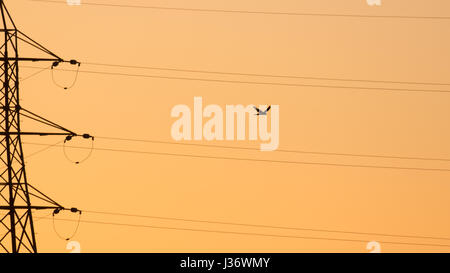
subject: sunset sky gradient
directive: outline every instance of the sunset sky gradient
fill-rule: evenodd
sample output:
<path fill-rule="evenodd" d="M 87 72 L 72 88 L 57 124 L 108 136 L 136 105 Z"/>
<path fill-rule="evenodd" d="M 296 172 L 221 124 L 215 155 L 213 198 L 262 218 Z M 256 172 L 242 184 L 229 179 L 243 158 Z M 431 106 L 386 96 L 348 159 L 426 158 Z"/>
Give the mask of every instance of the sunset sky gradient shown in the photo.
<path fill-rule="evenodd" d="M 406 92 L 387 89 L 421 89 L 450 90 L 450 19 L 369 18 L 218 13 L 58 4 L 18 0 L 5 2 L 19 29 L 60 56 L 69 59 L 74 58 L 82 63 L 80 70 L 116 73 L 315 85 L 379 87 L 387 90 L 379 90 L 227 83 L 96 74 L 81 72 L 74 87 L 66 91 L 54 86 L 49 69 L 21 83 L 21 105 L 74 131 L 96 135 L 95 147 L 164 153 L 336 164 L 390 166 L 413 168 L 450 169 L 450 92 Z M 315 229 L 441 237 L 448 240 L 420 239 L 234 226 L 83 213 L 82 220 L 180 228 L 360 240 L 356 242 L 315 239 L 279 238 L 82 223 L 73 240 L 80 242 L 82 252 L 366 252 L 366 241 L 379 241 L 383 252 L 450 252 L 450 172 L 369 168 L 196 158 L 114 152 L 95 150 L 87 162 L 77 165 L 66 160 L 61 147 L 54 147 L 27 160 L 28 182 L 66 206 L 83 210 Z M 178 104 L 193 105 L 194 96 L 202 96 L 204 104 L 280 105 L 280 149 L 330 153 L 368 154 L 407 157 L 444 158 L 448 161 L 371 158 L 301 153 L 269 152 L 107 140 L 99 137 L 112 137 L 172 141 L 170 129 L 175 119 L 170 116 L 171 108 Z M 402 15 L 407 16 L 450 16 L 450 2 L 446 0 L 383 0 L 382 7 L 369 7 L 365 0 L 294 0 L 272 1 L 263 0 L 227 1 L 85 0 L 81 2 L 192 8 L 332 14 Z M 97 66 L 88 63 L 101 63 L 200 70 L 331 78 L 443 83 L 448 85 L 404 84 L 237 76 Z M 53 230 L 50 211 L 39 211 L 34 214 L 39 252 L 68 252 L 65 241 L 60 239 Z M 195 143 L 259 148 L 259 141 L 191 141 Z M 60 137 L 23 137 L 23 143 L 53 144 L 64 139 Z M 61 235 L 70 236 L 77 223 L 56 221 L 56 229 Z M 54 71 L 57 83 L 71 83 L 74 72 Z M 89 151 L 67 148 L 70 158 L 83 158 Z M 442 247 L 389 244 L 384 242 L 402 242 L 449 245 Z M 55 218 L 77 220 L 77 215 L 64 211 Z M 75 138 L 69 145 L 89 147 L 90 142 Z M 25 144 L 25 156 L 44 147 Z M 22 78 L 37 72 L 35 68 L 21 67 Z M 23 120 L 22 129 L 39 128 L 32 121 Z M 20 53 L 24 58 L 35 53 L 24 45 Z M 22 66 L 45 67 L 46 63 L 29 63 Z M 61 69 L 74 69 L 69 64 L 61 64 Z"/>

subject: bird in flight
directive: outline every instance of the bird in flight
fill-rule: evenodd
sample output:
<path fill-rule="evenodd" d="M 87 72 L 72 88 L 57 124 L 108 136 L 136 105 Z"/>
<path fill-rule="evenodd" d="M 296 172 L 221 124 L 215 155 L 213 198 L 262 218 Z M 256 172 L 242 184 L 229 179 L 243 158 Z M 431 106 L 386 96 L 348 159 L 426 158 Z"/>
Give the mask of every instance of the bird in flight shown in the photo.
<path fill-rule="evenodd" d="M 261 111 L 260 109 L 255 106 L 253 106 L 254 108 L 257 112 L 256 116 L 257 115 L 267 115 L 268 112 L 271 108 L 270 104 L 265 111 Z"/>

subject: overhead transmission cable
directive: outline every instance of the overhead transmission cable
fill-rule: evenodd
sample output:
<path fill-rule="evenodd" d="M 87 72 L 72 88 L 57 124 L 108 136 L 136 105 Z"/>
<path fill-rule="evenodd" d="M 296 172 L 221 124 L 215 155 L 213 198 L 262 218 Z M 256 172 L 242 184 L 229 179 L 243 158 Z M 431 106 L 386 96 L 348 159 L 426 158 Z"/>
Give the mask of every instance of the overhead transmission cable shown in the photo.
<path fill-rule="evenodd" d="M 63 141 L 59 141 L 53 144 L 44 144 L 41 146 L 47 146 L 30 154 L 23 158 L 27 160 L 26 161 L 25 163 L 28 163 L 30 158 L 45 151 L 49 150 L 49 149 L 57 146 L 64 142 Z M 2 171 L 2 172 L 6 170 L 8 168 L 4 168 Z M 24 142 L 23 144 L 25 144 Z"/>
<path fill-rule="evenodd" d="M 128 68 L 132 69 L 155 70 L 175 72 L 183 72 L 192 73 L 211 74 L 224 75 L 235 76 L 258 77 L 274 78 L 295 79 L 310 80 L 331 81 L 354 82 L 372 83 L 393 84 L 418 85 L 450 86 L 450 83 L 440 82 L 406 81 L 382 80 L 366 79 L 346 78 L 324 77 L 305 76 L 291 75 L 271 74 L 251 73 L 237 72 L 217 71 L 210 70 L 188 69 L 175 68 L 165 67 L 147 66 L 129 65 L 115 64 L 111 64 L 92 62 L 83 62 L 84 65 L 103 66 L 107 67 Z M 24 67 L 34 69 L 38 69 L 41 67 L 21 66 Z M 47 70 L 52 67 L 44 67 L 43 70 Z"/>
<path fill-rule="evenodd" d="M 319 166 L 339 167 L 362 168 L 385 169 L 397 170 L 420 171 L 450 172 L 450 169 L 440 168 L 428 168 L 412 167 L 408 167 L 373 165 L 346 164 L 303 161 L 280 160 L 260 159 L 250 158 L 232 157 L 214 156 L 202 155 L 190 154 L 172 153 L 160 152 L 142 151 L 121 149 L 103 148 L 90 148 L 74 146 L 65 146 L 67 147 L 79 149 L 91 149 L 101 151 L 117 152 L 138 154 L 142 154 L 162 156 L 168 156 L 190 158 L 208 159 L 225 160 L 237 161 L 258 162 L 272 163 L 285 164 L 289 164 Z M 33 145 L 45 145 L 47 144 L 38 143 L 26 142 L 26 144 Z"/>
<path fill-rule="evenodd" d="M 293 83 L 271 82 L 250 81 L 236 80 L 229 80 L 205 78 L 181 77 L 139 74 L 127 73 L 108 72 L 88 70 L 79 70 L 79 73 L 96 74 L 118 76 L 136 77 L 145 78 L 149 78 L 171 80 L 198 81 L 203 82 L 226 83 L 235 84 L 258 85 L 276 86 L 297 87 L 325 88 L 336 89 L 363 90 L 375 91 L 392 92 L 414 92 L 437 93 L 450 93 L 450 90 L 434 89 L 421 89 L 403 88 L 381 87 L 355 86 L 330 85 L 308 84 Z M 73 70 L 59 69 L 65 71 L 70 71 L 77 72 L 77 70 Z M 26 66 L 29 68 L 36 68 L 41 69 L 39 67 Z"/>
<path fill-rule="evenodd" d="M 99 221 L 81 220 L 80 222 L 84 223 L 97 224 L 119 226 L 146 228 L 168 230 L 184 231 L 197 232 L 209 233 L 228 234 L 233 235 L 256 236 L 278 238 L 300 239 L 311 240 L 339 241 L 345 242 L 366 243 L 368 242 L 368 240 L 356 239 L 348 239 L 328 237 L 301 236 L 289 235 L 273 234 L 261 233 L 245 232 L 227 231 L 221 230 L 203 229 L 185 228 L 162 226 L 135 224 L 125 223 L 109 222 Z M 378 241 L 379 243 L 386 244 L 401 245 L 418 246 L 441 247 L 450 247 L 450 245 L 443 244 L 423 243 L 404 242 L 392 241 Z M 77 220 L 65 219 L 54 219 L 60 221 L 77 222 Z M 52 218 L 41 218 L 48 220 Z"/>
<path fill-rule="evenodd" d="M 156 70 L 178 72 L 199 73 L 238 76 L 260 77 L 279 78 L 294 79 L 317 80 L 334 81 L 357 82 L 377 83 L 394 84 L 426 85 L 441 85 L 450 86 L 450 83 L 430 82 L 403 81 L 381 80 L 364 79 L 346 78 L 323 77 L 303 76 L 292 75 L 270 74 L 252 73 L 236 72 L 218 71 L 210 70 L 188 69 L 175 68 L 165 67 L 147 66 L 131 65 L 115 64 L 92 62 L 83 62 L 84 65 L 89 65 L 110 67 L 127 68 L 150 70 Z"/>
<path fill-rule="evenodd" d="M 71 235 L 67 236 L 63 236 L 57 231 L 56 226 L 55 220 L 59 220 L 55 218 L 55 214 L 57 214 L 61 211 L 55 210 L 56 211 L 52 213 L 52 221 L 53 229 L 55 233 L 60 239 L 68 241 L 72 239 L 77 233 L 78 232 L 81 221 L 81 219 L 82 211 L 78 210 L 75 212 L 78 212 L 78 220 L 76 220 L 77 223 L 75 228 Z M 45 219 L 48 217 L 43 217 L 39 219 Z"/>
<path fill-rule="evenodd" d="M 53 83 L 57 86 L 65 90 L 71 89 L 76 83 L 78 79 L 79 71 L 79 70 L 81 63 L 73 61 L 75 62 L 72 63 L 70 64 L 77 65 L 77 69 L 75 71 L 75 76 L 71 84 L 67 85 L 62 85 L 57 82 L 55 78 L 54 73 L 55 69 L 53 69 L 59 65 L 59 62 L 54 62 L 52 66 L 51 67 L 51 74 Z"/>
<path fill-rule="evenodd" d="M 420 157 L 412 157 L 392 155 L 385 155 L 365 154 L 347 153 L 325 152 L 311 151 L 297 150 L 281 149 L 277 149 L 275 152 L 293 153 L 304 154 L 326 155 L 337 156 L 360 157 L 377 158 L 394 159 L 413 160 L 436 161 L 446 161 L 450 162 L 450 158 L 442 158 Z M 143 139 L 125 138 L 113 137 L 101 136 L 97 136 L 98 139 L 113 140 L 133 142 L 151 143 L 158 144 L 178 145 L 185 146 L 201 147 L 212 148 L 219 148 L 235 150 L 240 150 L 261 151 L 257 148 L 237 146 L 217 145 L 194 143 L 189 143 L 157 140 Z"/>
<path fill-rule="evenodd" d="M 40 70 L 38 70 L 38 71 L 27 76 L 23 78 L 20 78 L 21 83 L 33 77 L 38 75 L 39 74 L 40 74 L 45 71 L 50 69 L 51 67 L 50 65 L 49 67 L 45 67 Z"/>
<path fill-rule="evenodd" d="M 32 157 L 45 151 L 50 149 L 51 148 L 55 147 L 63 143 L 63 140 L 59 141 L 53 144 L 49 144 L 45 147 L 41 149 L 26 156 L 26 157 L 24 158 L 28 160 L 31 156 Z"/>
<path fill-rule="evenodd" d="M 333 233 L 338 233 L 360 235 L 367 235 L 389 237 L 413 238 L 418 239 L 446 240 L 450 240 L 450 238 L 446 237 L 423 236 L 413 235 L 406 235 L 383 233 L 360 232 L 354 231 L 333 230 L 329 229 L 318 229 L 298 227 L 291 227 L 272 225 L 254 224 L 231 222 L 204 220 L 181 218 L 144 215 L 111 212 L 97 211 L 87 210 L 83 210 L 83 213 L 98 214 L 104 215 L 119 216 L 141 218 L 176 221 L 197 223 L 214 224 L 236 226 L 240 226 L 258 228 L 278 229 L 285 230 L 308 231 L 318 232 Z"/>
<path fill-rule="evenodd" d="M 85 6 L 111 7 L 120 8 L 149 9 L 157 10 L 176 11 L 190 12 L 213 13 L 238 14 L 259 15 L 275 15 L 284 16 L 323 17 L 358 18 L 388 19 L 412 19 L 435 20 L 449 20 L 450 16 L 426 16 L 392 15 L 379 15 L 357 14 L 346 14 L 324 13 L 311 13 L 289 12 L 262 11 L 244 10 L 217 9 L 197 8 L 171 7 L 160 6 L 138 5 L 117 4 L 105 3 L 89 2 L 83 1 L 82 5 Z M 66 4 L 66 1 L 44 0 L 30 0 L 28 1 L 36 2 L 60 4 Z"/>

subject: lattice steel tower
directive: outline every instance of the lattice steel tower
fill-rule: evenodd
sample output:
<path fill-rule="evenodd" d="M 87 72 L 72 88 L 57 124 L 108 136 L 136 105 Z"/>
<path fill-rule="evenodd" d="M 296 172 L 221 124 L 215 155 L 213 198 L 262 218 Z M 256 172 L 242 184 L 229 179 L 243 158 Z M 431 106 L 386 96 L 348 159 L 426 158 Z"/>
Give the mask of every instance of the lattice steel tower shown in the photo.
<path fill-rule="evenodd" d="M 38 190 L 27 182 L 23 149 L 21 139 L 22 135 L 57 135 L 64 136 L 68 139 L 79 135 L 25 109 L 19 104 L 19 63 L 29 61 L 35 62 L 46 61 L 52 63 L 52 68 L 60 63 L 65 61 L 17 29 L 5 5 L 4 0 L 0 0 L 1 18 L 0 41 L 4 38 L 0 51 L 0 145 L 0 252 L 37 252 L 36 239 L 32 214 L 33 210 L 48 209 L 54 210 L 56 213 L 65 208 Z M 22 132 L 20 121 L 22 116 L 55 128 L 59 131 L 50 133 L 40 132 Z M 44 53 L 49 58 L 23 58 L 19 56 L 19 44 L 26 44 Z M 71 60 L 70 64 L 79 65 L 77 61 Z M 91 137 L 85 134 L 85 138 Z M 77 209 L 71 209 L 74 213 Z"/>

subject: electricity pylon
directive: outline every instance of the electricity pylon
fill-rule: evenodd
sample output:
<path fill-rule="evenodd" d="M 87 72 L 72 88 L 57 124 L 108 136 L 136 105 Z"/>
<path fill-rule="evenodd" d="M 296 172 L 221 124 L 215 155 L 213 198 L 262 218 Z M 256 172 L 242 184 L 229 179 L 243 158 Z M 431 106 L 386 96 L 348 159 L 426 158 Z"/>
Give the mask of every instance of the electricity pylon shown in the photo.
<path fill-rule="evenodd" d="M 0 34 L 4 40 L 0 49 L 0 146 L 0 252 L 16 253 L 21 252 L 37 252 L 36 240 L 32 212 L 34 210 L 51 209 L 55 213 L 67 209 L 28 183 L 25 168 L 24 156 L 21 137 L 25 135 L 55 135 L 66 136 L 66 140 L 79 135 L 73 132 L 23 108 L 19 102 L 19 63 L 28 61 L 37 62 L 52 62 L 52 68 L 62 62 L 80 65 L 76 60 L 66 61 L 59 57 L 17 29 L 5 5 L 4 0 L 0 0 L 1 19 Z M 57 132 L 22 132 L 20 122 L 22 116 L 57 129 Z M 26 44 L 44 53 L 47 58 L 20 57 L 18 48 L 19 44 Z M 71 208 L 71 212 L 77 212 L 76 208 Z M 82 137 L 89 138 L 90 136 L 86 134 Z"/>

